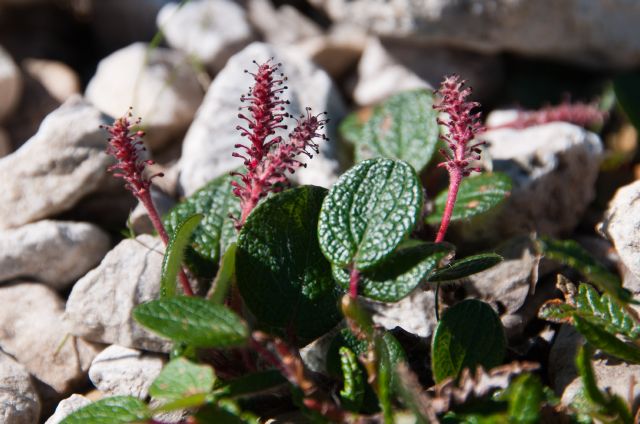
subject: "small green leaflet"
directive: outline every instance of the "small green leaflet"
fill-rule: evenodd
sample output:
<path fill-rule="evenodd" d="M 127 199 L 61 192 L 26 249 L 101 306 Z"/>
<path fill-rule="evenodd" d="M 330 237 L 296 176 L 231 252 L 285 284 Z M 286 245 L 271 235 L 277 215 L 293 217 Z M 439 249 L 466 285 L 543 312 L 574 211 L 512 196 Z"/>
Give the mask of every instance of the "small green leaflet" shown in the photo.
<path fill-rule="evenodd" d="M 438 113 L 433 107 L 433 94 L 425 90 L 417 90 L 399 93 L 391 97 L 375 108 L 373 112 L 360 131 L 356 131 L 356 126 L 352 124 L 345 127 L 349 130 L 347 135 L 355 141 L 355 158 L 356 162 L 376 157 L 382 157 L 405 161 L 418 171 L 422 170 L 430 161 L 435 151 L 439 135 L 439 127 L 436 120 Z"/>
<path fill-rule="evenodd" d="M 385 302 L 396 302 L 410 294 L 439 264 L 444 258 L 452 252 L 452 246 L 445 244 L 422 243 L 405 248 L 401 248 L 394 252 L 381 263 L 372 269 L 361 273 L 359 283 L 359 293 L 363 296 L 375 300 Z M 334 277 L 346 291 L 349 286 L 349 271 L 334 265 L 332 268 Z"/>
<path fill-rule="evenodd" d="M 161 297 L 170 297 L 175 296 L 177 276 L 180 270 L 184 255 L 185 249 L 193 232 L 202 219 L 204 215 L 197 214 L 189 217 L 179 223 L 172 234 L 165 252 L 162 265 L 161 278 Z"/>
<path fill-rule="evenodd" d="M 432 368 L 434 380 L 438 383 L 449 377 L 456 377 L 465 368 L 475 369 L 476 365 L 481 365 L 486 369 L 493 368 L 501 363 L 506 352 L 506 339 L 503 327 L 499 318 L 492 308 L 487 303 L 473 299 L 465 299 L 445 311 L 435 330 L 432 342 Z"/>
<path fill-rule="evenodd" d="M 512 186 L 510 178 L 505 174 L 497 173 L 485 173 L 475 176 L 464 178 L 461 183 L 459 189 L 451 219 L 451 221 L 456 221 L 465 220 L 484 213 L 495 207 L 505 199 L 510 193 Z M 446 203 L 448 191 L 444 190 L 435 197 L 435 210 L 426 218 L 426 222 L 433 225 L 440 223 Z"/>
<path fill-rule="evenodd" d="M 434 271 L 428 278 L 429 282 L 438 282 L 456 280 L 478 273 L 490 268 L 499 263 L 503 260 L 502 256 L 494 253 L 484 253 L 453 261 L 441 268 Z"/>
<path fill-rule="evenodd" d="M 208 183 L 184 201 L 176 206 L 163 218 L 167 230 L 171 235 L 182 221 L 195 214 L 203 214 L 204 217 L 193 233 L 190 245 L 186 253 L 186 261 L 190 269 L 200 277 L 213 278 L 221 255 L 236 237 L 236 233 L 233 221 L 229 216 L 239 216 L 239 200 L 233 195 L 231 182 L 234 178 L 229 175 L 223 175 Z"/>
<path fill-rule="evenodd" d="M 414 227 L 418 219 L 422 206 L 422 188 L 413 167 L 404 162 L 380 158 L 361 162 L 342 175 L 330 191 L 323 203 L 318 224 L 318 235 L 322 252 L 330 262 L 341 267 L 355 266 L 357 270 L 365 270 L 376 266 L 392 253 Z"/>
<path fill-rule="evenodd" d="M 236 255 L 236 275 L 238 287 L 246 305 L 262 325 L 268 330 L 295 337 L 298 344 L 309 342 L 333 328 L 342 318 L 337 307 L 339 292 L 332 278 L 330 265 L 320 250 L 317 237 L 318 215 L 327 192 L 324 188 L 312 186 L 302 186 L 278 193 L 261 202 L 251 213 L 239 234 Z"/>
<path fill-rule="evenodd" d="M 127 424 L 136 422 L 144 422 L 152 416 L 145 403 L 135 397 L 129 396 L 115 396 L 101 399 L 75 411 L 61 421 L 61 424 Z"/>
<path fill-rule="evenodd" d="M 212 367 L 205 365 L 197 365 L 183 358 L 177 358 L 168 363 L 153 382 L 149 389 L 150 395 L 166 404 L 188 399 L 204 403 L 206 397 L 211 391 L 215 382 L 215 378 Z"/>
<path fill-rule="evenodd" d="M 342 400 L 342 405 L 347 409 L 354 412 L 358 412 L 362 405 L 365 393 L 365 379 L 362 371 L 356 356 L 349 348 L 344 346 L 339 349 L 343 379 L 343 387 L 340 392 L 340 396 Z"/>
<path fill-rule="evenodd" d="M 245 323 L 232 311 L 221 305 L 215 305 L 202 298 L 178 296 L 151 301 L 137 306 L 133 313 L 134 319 L 147 328 L 162 336 L 177 342 L 183 342 L 198 347 L 230 347 L 243 345 L 248 340 L 248 329 Z"/>

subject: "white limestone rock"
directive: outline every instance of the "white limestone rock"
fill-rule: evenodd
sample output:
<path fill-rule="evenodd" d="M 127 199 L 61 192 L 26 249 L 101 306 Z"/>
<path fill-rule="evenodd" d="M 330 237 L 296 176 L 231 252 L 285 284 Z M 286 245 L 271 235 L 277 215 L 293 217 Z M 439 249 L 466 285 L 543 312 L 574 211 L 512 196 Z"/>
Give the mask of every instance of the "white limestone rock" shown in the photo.
<path fill-rule="evenodd" d="M 80 79 L 77 73 L 65 63 L 56 61 L 40 59 L 31 58 L 23 60 L 22 65 L 26 73 L 41 83 L 42 85 L 53 98 L 62 104 L 69 98 L 76 94 L 81 94 L 80 85 Z"/>
<path fill-rule="evenodd" d="M 429 337 L 433 332 L 437 323 L 435 315 L 435 299 L 433 291 L 428 291 L 416 290 L 410 295 L 395 303 L 385 303 L 372 301 L 363 299 L 364 304 L 372 313 L 372 318 L 374 323 L 389 330 L 399 327 L 408 332 L 417 336 L 425 338 Z"/>
<path fill-rule="evenodd" d="M 310 0 L 313 4 L 323 8 L 335 22 L 347 22 L 361 26 L 373 33 L 431 45 L 460 47 L 486 53 L 511 52 L 527 56 L 552 58 L 601 68 L 637 66 L 640 62 L 640 41 L 636 24 L 640 19 L 640 3 L 633 0 L 568 0 L 550 3 L 542 1 L 514 0 L 478 0 L 471 2 L 443 0 L 417 1 L 395 0 Z"/>
<path fill-rule="evenodd" d="M 41 284 L 35 283 L 18 283 L 0 286 L 0 320 L 3 324 L 0 328 L 0 348 L 15 357 L 32 375 L 55 391 L 59 395 L 64 395 L 85 377 L 89 366 L 95 355 L 101 350 L 101 346 L 73 337 L 69 337 L 69 330 L 63 320 L 64 302 L 53 290 Z"/>
<path fill-rule="evenodd" d="M 195 57 L 215 71 L 220 70 L 231 56 L 251 42 L 254 37 L 253 32 L 243 8 L 236 2 L 229 0 L 194 0 L 185 4 L 169 3 L 162 8 L 157 16 L 158 27 L 162 29 L 168 44 L 172 47 Z"/>
<path fill-rule="evenodd" d="M 65 289 L 99 262 L 110 249 L 110 241 L 109 236 L 97 226 L 86 223 L 44 220 L 34 223 L 25 225 L 16 229 L 0 230 L 0 281 L 6 281 L 22 277 L 30 277 L 44 283 L 55 290 Z"/>
<path fill-rule="evenodd" d="M 37 423 L 40 415 L 41 408 L 41 404 L 36 391 L 31 381 L 31 377 L 23 365 L 22 365 L 0 350 L 0 422 L 7 424 L 32 424 Z"/>
<path fill-rule="evenodd" d="M 132 319 L 132 310 L 140 303 L 158 298 L 164 247 L 159 239 L 148 235 L 141 235 L 134 239 L 125 239 L 106 255 L 100 265 L 88 273 L 75 284 L 66 304 L 65 320 L 69 323 L 71 333 L 91 341 L 159 352 L 168 352 L 171 346 L 170 342 L 146 330 Z"/>
<path fill-rule="evenodd" d="M 105 152 L 105 134 L 98 126 L 109 123 L 105 116 L 81 98 L 72 97 L 48 116 L 42 123 L 37 133 L 15 152 L 0 159 L 0 181 L 3 181 L 3 187 L 0 191 L 0 229 L 16 227 L 48 217 L 70 209 L 84 196 L 98 189 L 107 177 L 106 169 L 112 161 Z"/>
<path fill-rule="evenodd" d="M 90 404 L 91 400 L 81 395 L 77 394 L 74 394 L 69 397 L 61 401 L 57 406 L 54 414 L 48 418 L 45 424 L 59 424 L 69 415 L 79 409 Z"/>
<path fill-rule="evenodd" d="M 0 122 L 6 120 L 15 109 L 20 99 L 22 91 L 22 77 L 19 69 L 7 51 L 0 47 L 0 99 L 3 99 L 0 103 Z"/>
<path fill-rule="evenodd" d="M 242 166 L 242 160 L 232 157 L 236 144 L 244 141 L 236 129 L 237 125 L 244 123 L 237 117 L 241 95 L 246 94 L 253 80 L 244 70 L 254 68 L 253 60 L 262 63 L 273 57 L 275 63 L 282 62 L 281 70 L 288 78 L 289 89 L 282 97 L 291 101 L 288 110 L 293 116 L 300 116 L 308 105 L 312 110 L 312 114 L 327 111 L 331 121 L 325 130 L 330 140 L 320 142 L 321 153 L 308 162 L 308 168 L 299 170 L 295 175 L 299 183 L 327 186 L 334 182 L 339 172 L 336 126 L 345 113 L 345 108 L 337 91 L 328 75 L 305 58 L 288 51 L 262 43 L 253 43 L 231 58 L 225 67 L 216 77 L 210 87 L 193 123 L 184 140 L 182 156 L 180 161 L 181 171 L 179 183 L 183 192 L 187 195 L 191 194 L 211 179 Z"/>
<path fill-rule="evenodd" d="M 603 222 L 599 226 L 599 231 L 612 242 L 621 260 L 628 271 L 636 277 L 635 280 L 640 279 L 640 242 L 640 181 L 636 181 L 618 189 L 614 197 L 610 202 L 607 210 L 603 218 Z M 640 291 L 638 283 L 633 285 L 634 292 Z M 629 279 L 631 282 L 635 279 Z"/>
<path fill-rule="evenodd" d="M 203 91 L 198 82 L 197 74 L 186 56 L 180 52 L 164 48 L 151 48 L 146 43 L 135 43 L 113 53 L 100 61 L 97 72 L 88 84 L 85 95 L 98 109 L 114 117 L 122 117 L 132 106 L 134 115 L 144 117 L 143 125 L 146 131 L 145 144 L 152 149 L 158 149 L 182 133 L 190 124 L 203 98 Z"/>
<path fill-rule="evenodd" d="M 534 231 L 551 236 L 562 236 L 572 231 L 578 223 L 587 207 L 596 194 L 594 187 L 602 157 L 602 143 L 597 135 L 572 124 L 556 122 L 520 130 L 506 129 L 492 130 L 482 136 L 489 142 L 488 155 L 492 160 L 493 170 L 507 174 L 513 182 L 512 192 L 499 208 L 478 218 L 456 226 L 467 238 L 500 239 L 518 234 L 528 234 Z"/>
<path fill-rule="evenodd" d="M 154 380 L 159 374 L 165 362 L 164 356 L 156 354 L 145 354 L 141 351 L 117 345 L 111 345 L 95 357 L 89 370 L 89 377 L 97 389 L 110 396 L 133 396 L 144 400 L 147 396 L 149 388 Z"/>

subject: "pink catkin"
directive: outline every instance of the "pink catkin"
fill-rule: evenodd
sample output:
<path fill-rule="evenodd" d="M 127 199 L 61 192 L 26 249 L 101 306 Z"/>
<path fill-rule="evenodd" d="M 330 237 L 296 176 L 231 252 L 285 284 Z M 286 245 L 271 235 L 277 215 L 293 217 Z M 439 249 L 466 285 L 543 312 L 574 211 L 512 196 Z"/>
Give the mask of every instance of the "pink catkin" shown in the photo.
<path fill-rule="evenodd" d="M 152 200 L 150 189 L 153 177 L 163 177 L 162 172 L 147 177 L 145 174 L 146 166 L 155 163 L 151 160 L 144 160 L 140 158 L 140 153 L 145 150 L 142 140 L 145 132 L 132 130 L 133 126 L 140 124 L 140 118 L 133 123 L 130 121 L 131 111 L 128 114 L 115 120 L 113 125 L 104 127 L 109 134 L 107 153 L 111 155 L 116 159 L 116 163 L 108 168 L 108 172 L 114 172 L 114 177 L 125 179 L 125 186 L 145 207 L 153 225 L 164 244 L 168 246 L 169 238 L 158 212 Z M 179 279 L 186 295 L 194 295 L 185 273 L 180 270 Z"/>
<path fill-rule="evenodd" d="M 232 174 L 239 177 L 239 181 L 233 181 L 233 193 L 240 199 L 241 215 L 236 220 L 236 228 L 241 228 L 250 213 L 262 198 L 271 192 L 278 192 L 288 185 L 287 173 L 293 173 L 297 168 L 307 166 L 296 157 L 303 155 L 311 158 L 313 153 L 319 153 L 319 146 L 314 140 L 327 138 L 319 132 L 328 121 L 320 115 L 312 115 L 310 108 L 306 108 L 306 114 L 297 119 L 295 127 L 286 139 L 276 134 L 277 130 L 287 130 L 286 119 L 290 117 L 285 111 L 285 105 L 289 103 L 280 97 L 287 87 L 283 85 L 287 78 L 282 74 L 277 74 L 280 64 L 273 64 L 269 61 L 263 64 L 256 64 L 258 68 L 255 73 L 251 73 L 255 82 L 249 93 L 241 98 L 241 102 L 249 104 L 242 107 L 238 117 L 246 122 L 245 126 L 236 126 L 242 137 L 248 138 L 248 143 L 234 145 L 241 152 L 234 152 L 233 156 L 243 158 L 246 169 L 244 173 L 236 172 Z"/>
<path fill-rule="evenodd" d="M 548 106 L 539 110 L 529 111 L 519 111 L 513 120 L 499 125 L 489 127 L 490 130 L 506 128 L 521 129 L 553 122 L 566 122 L 585 127 L 589 127 L 602 125 L 607 115 L 606 112 L 601 111 L 594 104 L 578 103 L 571 103 L 566 101 L 561 104 L 556 106 Z"/>
<path fill-rule="evenodd" d="M 448 115 L 445 120 L 438 119 L 438 124 L 446 126 L 447 132 L 441 137 L 450 150 L 441 149 L 441 153 L 446 160 L 438 165 L 445 168 L 449 174 L 449 189 L 442 220 L 435 241 L 442 242 L 449 225 L 461 181 L 473 171 L 481 170 L 472 166 L 473 162 L 480 159 L 481 148 L 485 141 L 474 141 L 475 136 L 485 130 L 480 121 L 481 112 L 474 112 L 480 105 L 476 102 L 469 102 L 465 100 L 471 93 L 471 89 L 464 86 L 465 82 L 456 75 L 445 77 L 440 88 L 436 93 L 441 100 L 433 108 Z"/>

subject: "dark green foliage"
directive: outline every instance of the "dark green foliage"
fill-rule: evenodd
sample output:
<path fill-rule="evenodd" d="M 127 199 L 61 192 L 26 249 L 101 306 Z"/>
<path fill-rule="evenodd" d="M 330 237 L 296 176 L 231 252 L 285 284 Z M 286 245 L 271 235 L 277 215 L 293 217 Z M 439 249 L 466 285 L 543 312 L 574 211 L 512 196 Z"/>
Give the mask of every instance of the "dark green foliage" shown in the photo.
<path fill-rule="evenodd" d="M 61 424 L 128 424 L 134 422 L 143 422 L 151 416 L 146 404 L 137 398 L 129 396 L 117 396 L 102 399 L 92 403 L 74 412 L 62 420 Z"/>
<path fill-rule="evenodd" d="M 474 274 L 478 273 L 490 268 L 499 263 L 503 260 L 502 256 L 494 253 L 483 253 L 452 261 L 452 262 L 430 274 L 429 279 L 428 277 L 429 282 L 437 282 L 455 280 L 467 277 Z"/>
<path fill-rule="evenodd" d="M 183 261 L 185 250 L 195 229 L 202 220 L 203 215 L 196 214 L 185 219 L 178 224 L 171 236 L 163 259 L 161 275 L 161 297 L 170 297 L 175 296 L 177 276 Z"/>

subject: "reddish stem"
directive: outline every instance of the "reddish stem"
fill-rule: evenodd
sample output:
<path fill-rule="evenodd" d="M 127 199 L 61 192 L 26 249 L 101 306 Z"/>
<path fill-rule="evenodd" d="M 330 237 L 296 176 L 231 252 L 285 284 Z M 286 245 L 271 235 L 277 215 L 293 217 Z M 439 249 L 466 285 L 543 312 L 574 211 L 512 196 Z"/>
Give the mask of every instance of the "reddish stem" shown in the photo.
<path fill-rule="evenodd" d="M 139 192 L 139 198 L 146 209 L 152 223 L 152 224 L 156 230 L 165 246 L 168 246 L 169 242 L 169 237 L 151 197 L 150 190 Z M 181 268 L 179 271 L 178 277 L 184 292 L 188 296 L 193 296 L 194 294 L 187 277 L 183 270 Z"/>
<path fill-rule="evenodd" d="M 449 182 L 449 189 L 446 203 L 441 222 L 441 224 L 434 242 L 439 243 L 443 241 L 448 228 L 456 201 L 461 181 L 464 175 L 463 170 L 454 166 L 448 167 L 450 181 Z"/>
<path fill-rule="evenodd" d="M 358 292 L 358 287 L 360 276 L 360 274 L 358 270 L 354 267 L 351 271 L 350 275 L 349 288 L 349 293 L 350 297 L 354 299 L 357 298 Z"/>

